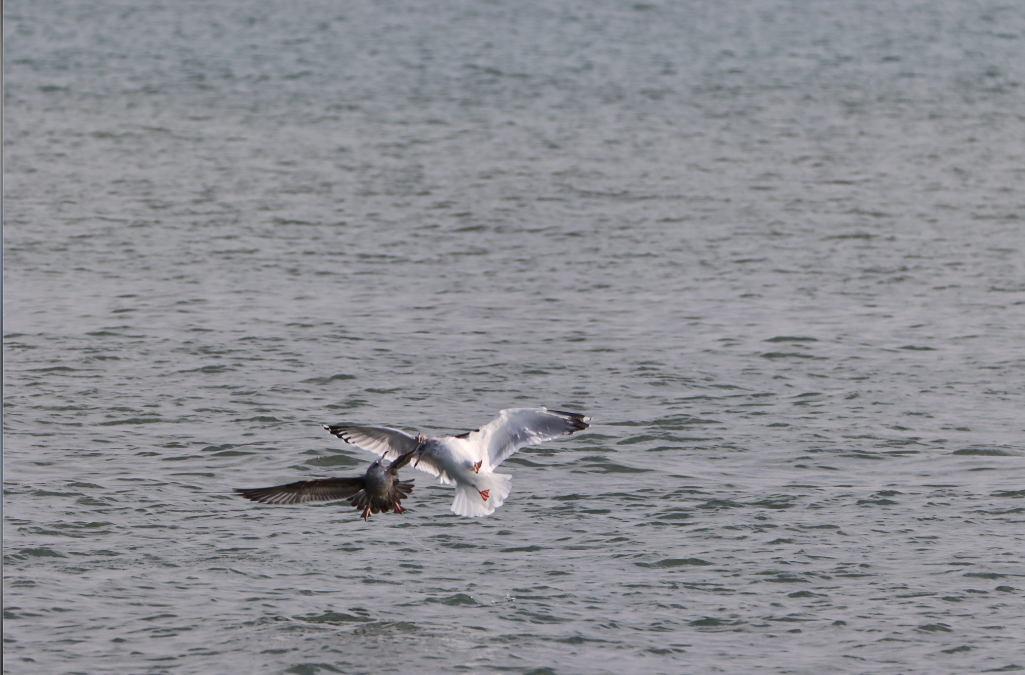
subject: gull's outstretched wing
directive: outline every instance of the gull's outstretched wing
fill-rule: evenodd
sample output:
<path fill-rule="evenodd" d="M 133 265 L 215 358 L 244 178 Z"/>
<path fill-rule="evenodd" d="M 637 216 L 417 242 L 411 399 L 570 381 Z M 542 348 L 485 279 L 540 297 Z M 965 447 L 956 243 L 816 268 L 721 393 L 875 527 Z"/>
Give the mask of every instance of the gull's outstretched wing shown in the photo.
<path fill-rule="evenodd" d="M 264 488 L 244 489 L 235 488 L 234 491 L 255 502 L 280 505 L 297 504 L 320 501 L 333 501 L 349 499 L 364 489 L 365 482 L 363 477 L 348 477 L 346 478 L 330 478 L 305 480 L 283 485 Z"/>
<path fill-rule="evenodd" d="M 372 452 L 390 460 L 394 460 L 401 456 L 410 452 L 416 448 L 417 444 L 416 439 L 400 431 L 386 428 L 339 425 L 322 425 L 328 432 L 346 442 L 367 451 Z"/>
<path fill-rule="evenodd" d="M 481 472 L 490 473 L 503 461 L 524 446 L 540 444 L 588 428 L 587 422 L 590 418 L 577 413 L 549 410 L 539 407 L 501 410 L 496 417 L 479 429 L 457 437 L 465 439 L 471 446 L 478 459 L 482 461 Z"/>

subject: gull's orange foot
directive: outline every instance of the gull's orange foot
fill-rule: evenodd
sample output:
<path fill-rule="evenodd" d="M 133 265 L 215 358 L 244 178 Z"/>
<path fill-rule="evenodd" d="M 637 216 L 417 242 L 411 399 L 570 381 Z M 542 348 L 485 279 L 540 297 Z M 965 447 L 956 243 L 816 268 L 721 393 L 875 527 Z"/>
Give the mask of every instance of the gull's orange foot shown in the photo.
<path fill-rule="evenodd" d="M 479 473 L 479 471 L 482 465 L 482 461 L 483 460 L 479 461 L 473 465 L 472 469 L 474 473 Z"/>
<path fill-rule="evenodd" d="M 481 496 L 484 501 L 487 501 L 489 497 L 489 490 L 485 490 L 483 491 L 479 491 L 479 492 Z"/>

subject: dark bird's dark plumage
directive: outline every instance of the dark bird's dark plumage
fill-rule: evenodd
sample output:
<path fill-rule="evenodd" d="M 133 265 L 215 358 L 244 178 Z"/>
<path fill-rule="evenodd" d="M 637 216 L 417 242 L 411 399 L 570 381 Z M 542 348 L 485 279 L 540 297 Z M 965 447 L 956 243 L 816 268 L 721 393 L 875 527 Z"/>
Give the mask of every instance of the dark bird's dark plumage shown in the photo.
<path fill-rule="evenodd" d="M 363 477 L 337 477 L 305 480 L 283 485 L 264 488 L 243 489 L 235 488 L 234 491 L 255 502 L 267 504 L 284 505 L 323 501 L 349 500 L 351 505 L 362 510 L 361 516 L 365 521 L 372 514 L 390 511 L 401 514 L 405 511 L 400 502 L 413 491 L 413 480 L 399 481 L 398 469 L 408 464 L 413 452 L 409 452 L 388 463 L 384 457 L 372 463 Z"/>

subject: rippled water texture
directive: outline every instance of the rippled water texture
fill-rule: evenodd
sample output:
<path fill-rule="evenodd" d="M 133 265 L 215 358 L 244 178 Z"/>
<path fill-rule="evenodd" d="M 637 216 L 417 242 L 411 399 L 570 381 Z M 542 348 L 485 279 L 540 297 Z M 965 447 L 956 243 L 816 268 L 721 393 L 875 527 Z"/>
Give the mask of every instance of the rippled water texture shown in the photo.
<path fill-rule="evenodd" d="M 148 2 L 17 0 L 4 3 L 4 665 L 7 673 L 738 673 L 974 673 L 1023 670 L 1025 351 L 1025 88 L 1025 11 L 1004 2 L 505 2 Z M 501 408 L 537 405 L 585 412 L 595 419 L 586 433 L 519 453 L 505 463 L 514 491 L 492 518 L 467 521 L 449 513 L 452 491 L 418 471 L 408 513 L 361 520 L 347 504 L 271 508 L 240 500 L 229 489 L 362 471 L 371 457 L 326 435 L 320 423 L 374 424 L 439 434 L 476 428 Z"/>

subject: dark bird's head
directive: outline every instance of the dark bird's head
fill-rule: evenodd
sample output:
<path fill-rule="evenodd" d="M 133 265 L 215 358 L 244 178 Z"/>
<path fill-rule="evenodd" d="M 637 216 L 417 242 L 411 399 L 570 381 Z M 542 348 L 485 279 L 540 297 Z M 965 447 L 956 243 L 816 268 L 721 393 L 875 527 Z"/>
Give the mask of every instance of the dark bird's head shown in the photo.
<path fill-rule="evenodd" d="M 366 476 L 370 477 L 371 475 L 388 473 L 390 462 L 384 459 L 384 457 L 380 457 L 372 462 L 367 469 Z"/>

